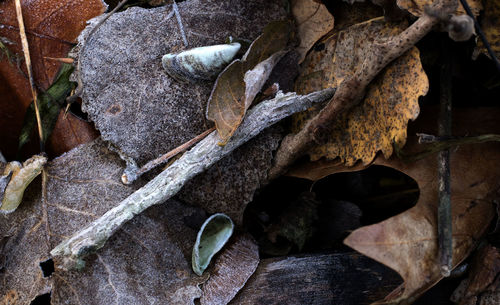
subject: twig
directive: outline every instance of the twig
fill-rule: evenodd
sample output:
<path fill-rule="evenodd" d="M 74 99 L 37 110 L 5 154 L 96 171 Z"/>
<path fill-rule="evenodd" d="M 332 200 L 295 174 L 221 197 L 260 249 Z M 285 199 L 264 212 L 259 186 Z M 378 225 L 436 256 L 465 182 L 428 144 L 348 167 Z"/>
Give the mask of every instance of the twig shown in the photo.
<path fill-rule="evenodd" d="M 452 240 L 452 223 L 451 204 L 450 175 L 450 149 L 439 151 L 438 158 L 438 196 L 439 200 L 438 211 L 438 230 L 439 260 L 441 268 L 441 274 L 446 277 L 450 275 L 452 268 L 453 249 Z M 442 53 L 444 60 L 441 70 L 440 77 L 441 90 L 440 91 L 440 112 L 438 134 L 442 137 L 451 135 L 451 118 L 452 114 L 451 109 L 452 104 L 451 95 L 452 84 L 451 73 L 451 61 L 448 55 L 449 51 L 446 47 L 446 42 L 443 42 Z"/>
<path fill-rule="evenodd" d="M 82 54 L 86 46 L 89 42 L 92 36 L 103 23 L 117 11 L 125 5 L 128 0 L 122 0 L 114 9 L 103 18 L 95 25 L 87 36 L 80 49 L 79 53 Z M 78 56 L 76 71 L 77 83 L 77 87 L 75 90 L 73 95 L 69 96 L 66 100 L 68 104 L 75 102 L 81 95 L 83 91 L 83 83 L 81 79 L 81 69 L 80 56 Z"/>
<path fill-rule="evenodd" d="M 265 101 L 257 105 L 249 111 L 243 122 L 230 141 L 224 146 L 218 146 L 220 140 L 217 132 L 213 132 L 147 184 L 124 200 L 117 206 L 107 212 L 88 226 L 60 244 L 51 251 L 51 255 L 55 256 L 61 268 L 82 268 L 84 264 L 83 258 L 101 248 L 113 233 L 123 224 L 152 205 L 163 203 L 177 193 L 187 181 L 208 168 L 222 158 L 269 126 L 292 114 L 306 109 L 316 103 L 328 100 L 333 96 L 335 89 L 327 89 L 304 96 L 298 96 L 294 93 L 278 94 L 274 99 Z"/>
<path fill-rule="evenodd" d="M 179 11 L 176 1 L 174 0 L 173 3 L 173 10 L 175 14 L 179 27 L 181 34 L 185 47 L 189 46 L 188 45 L 187 37 L 186 37 L 180 14 Z"/>
<path fill-rule="evenodd" d="M 476 136 L 458 137 L 439 137 L 432 135 L 420 133 L 416 133 L 419 138 L 419 143 L 431 143 L 430 147 L 429 147 L 422 151 L 414 154 L 406 154 L 402 151 L 396 150 L 396 155 L 400 158 L 405 162 L 412 162 L 420 160 L 426 158 L 430 155 L 448 149 L 463 145 L 479 144 L 489 142 L 500 142 L 500 135 L 496 134 L 488 134 Z"/>
<path fill-rule="evenodd" d="M 269 176 L 270 180 L 276 178 L 285 172 L 292 163 L 314 145 L 324 143 L 329 132 L 331 123 L 340 114 L 350 109 L 357 104 L 362 98 L 366 87 L 385 66 L 403 54 L 428 33 L 440 20 L 431 14 L 424 14 L 419 18 L 409 27 L 406 30 L 383 43 L 374 43 L 371 52 L 367 54 L 363 63 L 359 70 L 356 71 L 352 77 L 344 81 L 340 84 L 334 97 L 320 112 L 320 113 L 308 121 L 303 129 L 296 134 L 287 136 L 282 142 L 276 154 L 273 167 L 270 171 Z M 457 2 L 453 0 L 444 0 L 434 3 L 430 10 L 441 10 L 445 12 L 453 12 L 457 6 Z"/>
<path fill-rule="evenodd" d="M 132 168 L 132 171 L 128 171 L 126 170 L 122 176 L 122 182 L 125 184 L 130 184 L 139 178 L 140 176 L 158 166 L 168 161 L 169 159 L 178 154 L 185 151 L 195 144 L 200 141 L 207 136 L 217 128 L 213 127 L 200 134 L 179 146 L 168 152 L 160 157 L 150 161 L 138 170 L 133 170 L 136 168 Z"/>
<path fill-rule="evenodd" d="M 496 55 L 492 49 L 490 44 L 485 35 L 477 20 L 471 10 L 471 9 L 466 0 L 460 0 L 460 1 L 466 12 L 469 16 L 473 19 L 475 27 L 479 36 L 486 48 L 491 58 L 494 62 L 498 71 L 500 72 L 500 63 Z"/>
<path fill-rule="evenodd" d="M 39 137 L 40 141 L 40 151 L 43 152 L 44 150 L 44 142 L 42 124 L 41 119 L 37 97 L 37 93 L 33 76 L 29 47 L 25 30 L 20 0 L 15 0 L 16 12 L 18 22 L 19 26 L 19 31 L 22 44 L 22 47 L 26 64 L 27 71 L 34 105 Z"/>

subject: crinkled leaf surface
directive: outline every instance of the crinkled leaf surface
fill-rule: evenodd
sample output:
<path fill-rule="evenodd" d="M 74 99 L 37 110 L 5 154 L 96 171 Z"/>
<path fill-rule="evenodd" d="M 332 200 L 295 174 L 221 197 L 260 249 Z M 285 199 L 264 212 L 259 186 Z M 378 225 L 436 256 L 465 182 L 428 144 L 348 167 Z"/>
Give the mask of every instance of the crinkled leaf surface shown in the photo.
<path fill-rule="evenodd" d="M 201 305 L 224 305 L 230 302 L 244 285 L 257 268 L 259 261 L 259 250 L 256 242 L 249 234 L 241 234 L 234 237 L 232 241 L 221 251 L 214 263 L 214 267 L 212 271 L 209 280 L 203 284 L 202 290 Z"/>
<path fill-rule="evenodd" d="M 372 164 L 388 166 L 403 172 L 417 181 L 420 189 L 420 195 L 417 205 L 403 213 L 376 224 L 356 229 L 344 242 L 350 247 L 396 270 L 406 280 L 399 292 L 392 294 L 388 302 L 404 304 L 409 303 L 428 289 L 442 278 L 438 256 L 437 229 L 437 155 L 433 154 L 426 158 L 410 163 L 401 160 L 394 156 L 388 160 L 379 156 Z M 494 215 L 494 199 L 498 200 L 498 190 L 500 186 L 500 179 L 498 169 L 500 165 L 500 143 L 487 143 L 459 146 L 451 151 L 451 190 L 453 234 L 453 266 L 457 265 L 464 260 L 475 247 L 478 241 L 487 229 Z M 491 109 L 465 109 L 454 113 L 453 136 L 476 134 L 499 133 L 498 110 Z M 333 173 L 363 169 L 361 164 L 354 169 L 339 165 L 339 161 L 318 161 L 290 172 L 291 175 L 315 180 Z M 428 109 L 416 122 L 411 131 L 412 135 L 418 132 L 433 134 L 438 112 L 434 109 Z M 405 152 L 414 153 L 423 149 L 416 141 L 416 137 L 412 137 L 405 148 Z M 481 118 L 474 121 L 470 118 Z"/>
<path fill-rule="evenodd" d="M 202 294 L 197 284 L 202 281 L 190 269 L 190 253 L 196 237 L 196 230 L 186 225 L 190 218 L 201 214 L 199 209 L 185 206 L 173 200 L 149 209 L 126 224 L 96 254 L 91 256 L 82 272 L 63 272 L 58 269 L 49 277 L 44 277 L 38 263 L 49 259 L 49 251 L 63 239 L 80 230 L 136 190 L 140 185 L 126 186 L 119 182 L 123 164 L 117 155 L 109 151 L 101 139 L 92 143 L 83 145 L 49 163 L 47 170 L 47 182 L 45 201 L 41 199 L 40 180 L 35 180 L 28 189 L 23 203 L 17 211 L 4 217 L 0 223 L 0 236 L 8 238 L 2 251 L 5 258 L 4 271 L 0 275 L 0 300 L 16 295 L 20 304 L 28 304 L 38 295 L 51 292 L 52 304 L 192 304 L 192 300 Z"/>
<path fill-rule="evenodd" d="M 412 14 L 416 16 L 420 16 L 424 13 L 425 6 L 429 5 L 434 2 L 431 0 L 397 0 L 397 4 L 401 9 L 408 10 Z M 472 12 L 476 17 L 482 9 L 482 1 L 478 0 L 467 0 L 467 2 L 471 8 Z M 455 0 L 458 2 L 458 7 L 456 13 L 459 14 L 466 14 L 464 9 L 459 0 Z"/>
<path fill-rule="evenodd" d="M 297 49 L 300 55 L 299 63 L 303 61 L 308 51 L 316 42 L 319 39 L 333 29 L 334 23 L 334 18 L 327 9 L 324 4 L 314 0 L 291 0 L 292 13 L 297 23 L 297 28 L 300 44 Z"/>
<path fill-rule="evenodd" d="M 45 58 L 48 57 L 59 58 L 66 57 L 77 37 L 86 25 L 86 21 L 103 13 L 106 7 L 102 0 L 91 0 L 85 1 L 63 0 L 29 1 L 22 0 L 21 3 L 30 52 L 35 82 L 39 88 L 46 91 L 52 83 L 61 65 L 56 61 Z M 21 129 L 25 112 L 32 100 L 29 82 L 26 76 L 26 72 L 15 9 L 14 1 L 0 1 L 0 37 L 7 40 L 1 40 L 11 53 L 11 61 L 5 56 L 0 56 L 0 113 L 5 114 L 0 121 L 0 148 L 9 160 L 16 155 L 18 139 Z M 15 62 L 19 60 L 19 66 Z"/>
<path fill-rule="evenodd" d="M 315 148 L 310 151 L 311 160 L 315 160 L 325 157 L 329 159 L 333 159 L 338 157 L 348 165 L 353 165 L 358 159 L 366 164 L 372 161 L 378 151 L 382 151 L 387 159 L 393 153 L 393 144 L 402 147 L 406 140 L 406 130 L 408 121 L 416 118 L 419 112 L 418 97 L 427 93 L 428 87 L 428 79 L 421 65 L 419 51 L 413 48 L 385 68 L 368 87 L 363 102 L 353 108 L 350 112 L 343 114 L 333 123 L 332 132 L 328 139 L 328 143 Z M 369 21 L 352 26 L 335 34 L 324 42 L 325 46 L 323 50 L 311 52 L 303 64 L 304 69 L 296 84 L 299 93 L 311 92 L 329 87 L 336 87 L 341 82 L 353 74 L 362 64 L 366 54 L 374 41 L 392 36 L 398 33 L 405 27 L 402 23 L 398 25 L 387 23 L 380 17 Z M 313 115 L 316 111 L 310 111 L 296 116 L 294 129 L 299 130 L 303 125 L 306 119 Z"/>
<path fill-rule="evenodd" d="M 184 47 L 177 20 L 173 14 L 172 5 L 151 9 L 133 7 L 112 16 L 92 35 L 92 39 L 80 56 L 81 64 L 81 76 L 84 84 L 83 107 L 100 131 L 104 139 L 111 142 L 125 155 L 134 159 L 137 163 L 142 164 L 167 152 L 206 130 L 208 126 L 205 121 L 205 107 L 213 85 L 210 81 L 191 84 L 181 83 L 169 77 L 162 68 L 161 57 L 165 54 L 195 47 L 224 43 L 229 36 L 251 40 L 256 38 L 268 22 L 286 16 L 281 1 L 254 1 L 234 0 L 222 1 L 212 0 L 206 1 L 194 0 L 177 3 L 189 46 Z M 81 42 L 90 31 L 91 26 L 79 38 Z M 138 34 L 137 28 L 147 29 Z"/>
<path fill-rule="evenodd" d="M 246 111 L 251 105 L 255 97 L 262 87 L 271 73 L 274 67 L 283 54 L 275 54 L 285 48 L 289 41 L 292 30 L 292 24 L 288 21 L 277 21 L 269 23 L 264 29 L 263 32 L 252 44 L 242 60 L 236 60 L 228 66 L 225 70 L 221 72 L 215 83 L 214 88 L 210 96 L 207 112 L 207 119 L 214 121 L 219 135 L 221 139 L 221 145 L 225 145 L 241 123 L 245 115 Z"/>

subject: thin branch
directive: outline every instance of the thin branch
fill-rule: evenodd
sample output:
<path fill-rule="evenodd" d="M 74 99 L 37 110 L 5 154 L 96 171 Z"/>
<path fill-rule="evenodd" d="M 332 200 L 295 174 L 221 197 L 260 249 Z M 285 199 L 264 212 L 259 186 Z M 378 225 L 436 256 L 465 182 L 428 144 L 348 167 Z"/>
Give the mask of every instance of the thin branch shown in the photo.
<path fill-rule="evenodd" d="M 16 12 L 18 22 L 19 26 L 19 31 L 22 44 L 22 47 L 25 59 L 28 76 L 29 81 L 34 105 L 39 137 L 40 141 L 40 151 L 43 152 L 44 150 L 44 142 L 42 124 L 41 119 L 37 97 L 37 93 L 33 76 L 29 47 L 25 30 L 20 0 L 15 0 Z"/>
<path fill-rule="evenodd" d="M 168 161 L 173 157 L 178 154 L 185 151 L 195 144 L 197 143 L 207 136 L 217 128 L 213 127 L 200 134 L 193 138 L 170 151 L 160 157 L 150 161 L 138 170 L 134 167 L 129 171 L 125 170 L 122 176 L 122 182 L 125 184 L 130 184 L 132 183 L 145 173 Z"/>
<path fill-rule="evenodd" d="M 268 127 L 294 113 L 305 110 L 314 104 L 328 100 L 333 96 L 335 89 L 327 89 L 304 96 L 298 96 L 294 93 L 278 94 L 274 99 L 265 101 L 257 105 L 249 111 L 243 122 L 230 141 L 224 146 L 219 146 L 220 139 L 216 131 L 214 131 L 142 188 L 132 194 L 115 207 L 107 212 L 84 229 L 78 232 L 58 245 L 51 251 L 51 255 L 55 256 L 59 266 L 66 269 L 83 268 L 84 264 L 83 258 L 101 248 L 113 233 L 123 224 L 152 205 L 163 203 L 176 194 L 188 180 L 199 174 Z"/>
<path fill-rule="evenodd" d="M 173 10 L 175 14 L 179 27 L 180 33 L 181 31 L 181 36 L 183 40 L 185 47 L 188 47 L 188 43 L 187 38 L 185 34 L 184 27 L 181 18 L 180 14 L 176 1 L 174 0 L 173 3 Z"/>
<path fill-rule="evenodd" d="M 500 72 L 500 63 L 496 55 L 492 49 L 490 44 L 485 35 L 477 20 L 472 12 L 472 11 L 466 0 L 460 0 L 460 1 L 466 12 L 469 16 L 473 19 L 476 30 L 479 36 L 487 50 L 491 58 L 494 62 L 498 71 Z"/>
<path fill-rule="evenodd" d="M 367 86 L 385 66 L 403 54 L 428 33 L 440 20 L 432 14 L 425 13 L 403 32 L 382 43 L 374 43 L 372 49 L 367 55 L 359 70 L 351 77 L 340 84 L 333 99 L 314 117 L 307 122 L 304 128 L 296 134 L 287 136 L 282 142 L 276 154 L 273 167 L 269 174 L 269 179 L 272 180 L 285 173 L 290 165 L 315 145 L 325 143 L 331 127 L 331 123 L 342 113 L 347 111 L 360 102 Z M 429 11 L 436 11 L 453 12 L 457 6 L 457 2 L 453 0 L 442 0 L 429 7 Z"/>
<path fill-rule="evenodd" d="M 452 240 L 452 223 L 450 177 L 450 149 L 439 151 L 438 158 L 438 196 L 439 200 L 438 209 L 438 230 L 439 260 L 441 267 L 441 274 L 446 277 L 450 275 L 452 268 L 453 249 Z M 439 136 L 445 137 L 451 135 L 452 97 L 452 78 L 451 61 L 449 56 L 450 50 L 446 48 L 447 44 L 443 41 L 442 54 L 445 59 L 441 69 L 440 78 L 440 104 L 439 131 Z"/>

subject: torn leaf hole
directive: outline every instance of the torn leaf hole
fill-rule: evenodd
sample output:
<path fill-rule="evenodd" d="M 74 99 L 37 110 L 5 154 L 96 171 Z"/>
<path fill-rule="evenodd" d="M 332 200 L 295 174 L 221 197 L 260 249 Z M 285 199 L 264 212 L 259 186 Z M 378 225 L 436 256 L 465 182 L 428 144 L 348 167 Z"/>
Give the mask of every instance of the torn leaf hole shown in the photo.
<path fill-rule="evenodd" d="M 39 265 L 42 271 L 43 275 L 43 277 L 49 277 L 54 271 L 54 263 L 52 259 L 47 259 L 49 260 L 41 261 Z"/>
<path fill-rule="evenodd" d="M 31 301 L 30 305 L 50 305 L 51 303 L 51 292 L 43 294 L 37 296 L 36 298 Z"/>

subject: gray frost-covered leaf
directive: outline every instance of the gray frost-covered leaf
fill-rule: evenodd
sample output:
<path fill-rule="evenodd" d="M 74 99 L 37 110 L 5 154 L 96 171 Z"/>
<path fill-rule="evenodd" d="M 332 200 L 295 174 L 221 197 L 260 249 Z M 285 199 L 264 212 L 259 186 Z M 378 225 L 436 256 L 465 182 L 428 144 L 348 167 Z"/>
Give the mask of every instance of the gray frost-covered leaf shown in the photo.
<path fill-rule="evenodd" d="M 137 163 L 142 164 L 176 147 L 208 128 L 204 116 L 206 104 L 212 88 L 213 82 L 181 83 L 168 76 L 162 68 L 161 58 L 164 54 L 181 51 L 190 48 L 223 43 L 229 36 L 252 40 L 257 37 L 268 22 L 285 17 L 285 12 L 282 1 L 276 0 L 271 1 L 263 0 L 248 1 L 244 0 L 193 0 L 179 3 L 178 5 L 189 46 L 184 46 L 177 21 L 173 14 L 172 5 L 151 9 L 145 9 L 134 7 L 110 17 L 93 35 L 80 55 L 81 69 L 81 77 L 84 86 L 83 99 L 83 108 L 94 122 L 104 138 L 114 144 L 125 155 L 134 159 Z M 92 27 L 88 27 L 80 37 L 80 42 L 85 38 Z"/>
<path fill-rule="evenodd" d="M 0 302 L 16 297 L 19 304 L 29 304 L 38 295 L 51 292 L 51 304 L 193 304 L 193 300 L 202 294 L 198 286 L 202 280 L 191 271 L 190 260 L 191 247 L 196 238 L 196 230 L 189 227 L 190 218 L 200 214 L 200 209 L 186 206 L 174 200 L 170 200 L 161 205 L 152 207 L 126 224 L 95 254 L 89 257 L 82 272 L 64 272 L 58 269 L 49 277 L 44 277 L 39 263 L 50 258 L 49 251 L 62 240 L 84 227 L 128 196 L 140 186 L 141 182 L 128 186 L 121 184 L 119 180 L 124 163 L 117 155 L 109 151 L 101 139 L 91 143 L 82 145 L 49 163 L 47 167 L 46 201 L 41 200 L 40 182 L 31 184 L 26 191 L 24 202 L 14 213 L 4 216 L 0 222 L 0 236 L 3 246 L 3 270 L 0 274 Z"/>

